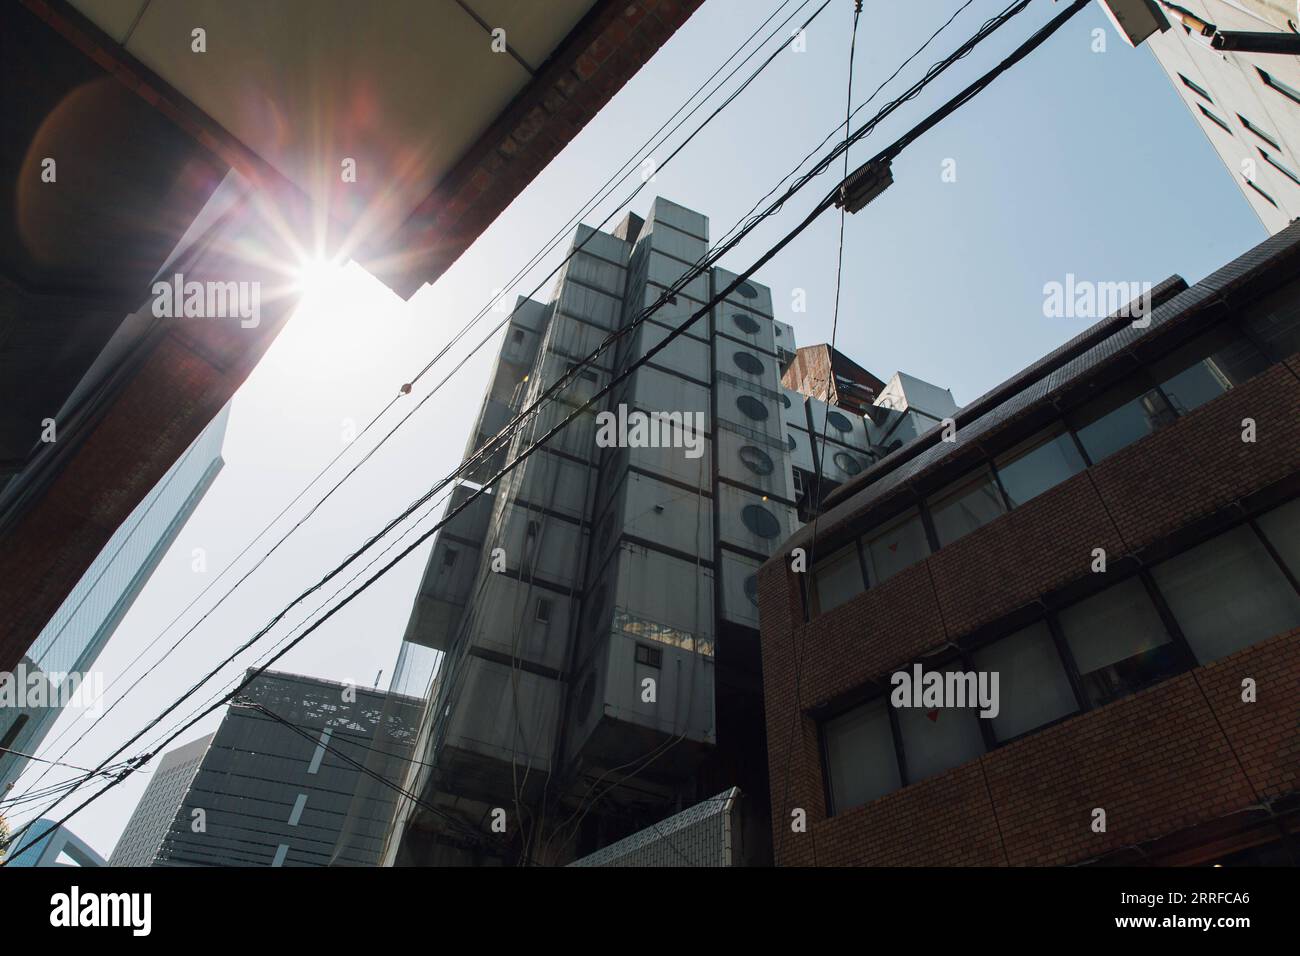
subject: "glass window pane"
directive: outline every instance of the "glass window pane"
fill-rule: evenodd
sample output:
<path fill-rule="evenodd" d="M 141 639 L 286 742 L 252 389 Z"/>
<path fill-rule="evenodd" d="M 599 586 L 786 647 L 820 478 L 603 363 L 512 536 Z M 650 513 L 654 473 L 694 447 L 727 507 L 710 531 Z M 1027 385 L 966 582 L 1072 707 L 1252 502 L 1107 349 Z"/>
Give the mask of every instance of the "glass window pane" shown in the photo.
<path fill-rule="evenodd" d="M 1270 543 L 1279 554 L 1294 577 L 1300 579 L 1300 497 L 1261 516 L 1258 520 L 1258 524 Z"/>
<path fill-rule="evenodd" d="M 1077 705 L 1065 668 L 1046 622 L 1038 622 L 976 652 L 972 657 L 978 672 L 998 673 L 999 714 L 990 719 L 998 741 L 1005 741 L 1057 719 L 1076 710 Z"/>
<path fill-rule="evenodd" d="M 1153 366 L 1152 373 L 1179 414 L 1185 414 L 1258 373 L 1268 366 L 1269 361 L 1256 347 L 1229 326 L 1221 326 L 1187 344 Z"/>
<path fill-rule="evenodd" d="M 918 511 L 912 510 L 867 538 L 865 544 L 871 584 L 877 586 L 900 571 L 925 558 L 929 553 L 928 544 Z"/>
<path fill-rule="evenodd" d="M 1001 497 L 989 473 L 983 469 L 974 476 L 967 478 L 929 500 L 930 511 L 940 547 L 946 546 L 1000 516 L 1005 510 Z"/>
<path fill-rule="evenodd" d="M 1126 380 L 1083 406 L 1073 417 L 1079 439 L 1092 461 L 1096 463 L 1147 435 L 1172 420 L 1173 416 L 1158 394 L 1150 389 L 1142 377 Z"/>
<path fill-rule="evenodd" d="M 844 603 L 865 590 L 856 545 L 851 544 L 824 561 L 818 562 L 814 570 L 818 613 L 824 613 Z"/>
<path fill-rule="evenodd" d="M 834 814 L 840 813 L 867 803 L 901 787 L 901 780 L 886 703 L 884 699 L 854 710 L 825 724 L 824 731 Z"/>
<path fill-rule="evenodd" d="M 1270 358 L 1275 361 L 1286 358 L 1300 350 L 1300 282 L 1293 282 L 1249 307 L 1242 320 L 1245 328 L 1254 338 L 1262 343 Z"/>
<path fill-rule="evenodd" d="M 1155 567 L 1152 573 L 1177 622 L 1201 664 L 1210 663 L 1257 642 L 1300 625 L 1300 598 L 1251 528 L 1242 526 L 1204 543 Z"/>
<path fill-rule="evenodd" d="M 1070 434 L 1063 430 L 1037 436 L 997 460 L 996 467 L 1002 484 L 1013 507 L 1018 507 L 1084 469 L 1084 463 Z"/>
<path fill-rule="evenodd" d="M 909 784 L 916 783 L 966 762 L 985 752 L 983 737 L 978 725 L 978 706 L 969 708 L 899 708 L 897 711 Z"/>
<path fill-rule="evenodd" d="M 1179 654 L 1139 578 L 1130 578 L 1060 612 L 1059 620 L 1087 694 L 1093 705 L 1100 705 L 1123 696 L 1175 673 L 1180 669 Z"/>

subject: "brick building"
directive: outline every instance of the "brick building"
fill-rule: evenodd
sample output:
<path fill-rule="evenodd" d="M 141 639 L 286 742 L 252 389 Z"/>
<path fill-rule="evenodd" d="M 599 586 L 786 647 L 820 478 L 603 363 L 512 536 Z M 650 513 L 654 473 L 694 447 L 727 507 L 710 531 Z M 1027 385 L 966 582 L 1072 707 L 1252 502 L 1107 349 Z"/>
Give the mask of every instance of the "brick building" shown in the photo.
<path fill-rule="evenodd" d="M 836 406 L 848 409 L 859 415 L 867 416 L 876 399 L 885 388 L 885 384 L 874 375 L 833 347 L 825 343 L 797 348 L 792 361 L 782 376 L 782 386 Z"/>
<path fill-rule="evenodd" d="M 992 865 L 1296 863 L 1300 771 L 1300 289 L 1300 224 L 1294 224 L 1192 288 L 1176 277 L 1157 286 L 1148 328 L 1118 315 L 1102 321 L 956 414 L 955 441 L 943 442 L 941 425 L 916 438 L 838 489 L 815 525 L 804 525 L 760 571 L 761 640 L 776 862 L 780 865 Z M 892 706 L 891 675 L 920 663 L 927 670 L 1000 675 L 998 715 L 980 719 L 974 709 Z M 809 574 L 790 570 L 795 548 L 807 549 Z"/>

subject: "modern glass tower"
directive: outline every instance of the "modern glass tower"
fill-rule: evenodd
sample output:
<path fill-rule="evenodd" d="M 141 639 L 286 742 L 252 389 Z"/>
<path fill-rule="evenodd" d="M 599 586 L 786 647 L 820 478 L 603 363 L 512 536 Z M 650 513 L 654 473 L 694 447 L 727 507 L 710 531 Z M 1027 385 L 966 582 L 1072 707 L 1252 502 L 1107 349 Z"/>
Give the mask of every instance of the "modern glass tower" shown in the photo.
<path fill-rule="evenodd" d="M 32 675 L 39 675 L 49 689 L 48 702 L 0 709 L 0 795 L 11 787 L 29 762 L 25 756 L 35 753 L 63 710 L 53 701 L 69 688 L 69 681 L 83 681 L 83 703 L 96 684 L 85 677 L 225 463 L 221 455 L 230 406 L 222 410 L 121 525 L 28 650 L 16 675 L 30 684 Z"/>
<path fill-rule="evenodd" d="M 269 670 L 256 677 L 232 703 L 216 733 L 166 754 L 110 859 L 111 866 L 371 866 L 378 862 L 395 802 L 395 790 L 376 781 L 400 779 L 419 703 L 371 689 Z"/>

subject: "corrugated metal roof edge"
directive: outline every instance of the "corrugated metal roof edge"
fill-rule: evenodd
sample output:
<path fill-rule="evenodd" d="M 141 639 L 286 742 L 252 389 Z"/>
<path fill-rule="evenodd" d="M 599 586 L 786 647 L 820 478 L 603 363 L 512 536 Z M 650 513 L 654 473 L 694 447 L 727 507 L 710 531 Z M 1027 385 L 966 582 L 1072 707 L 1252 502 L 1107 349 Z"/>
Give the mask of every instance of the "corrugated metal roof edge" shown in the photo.
<path fill-rule="evenodd" d="M 1151 323 L 1133 341 L 1089 370 L 1098 371 L 1122 359 L 1136 344 L 1178 328 L 1189 316 L 1222 300 L 1224 294 L 1254 282 L 1288 255 L 1300 253 L 1300 218 L 1191 287 L 1178 276 L 1170 277 L 1152 290 L 1154 310 Z M 1102 320 L 958 411 L 954 416 L 959 432 L 1121 331 L 1133 325 L 1126 308 Z M 943 428 L 938 425 L 896 451 L 827 497 L 828 509 L 817 522 L 818 538 L 834 537 L 841 527 L 877 503 L 876 484 L 938 444 Z M 768 563 L 783 559 L 791 549 L 809 545 L 814 527 L 809 523 L 789 537 Z M 953 455 L 967 450 L 964 445 L 954 445 L 948 453 L 929 463 L 921 473 L 909 477 L 911 482 L 946 463 Z M 1053 393 L 1049 391 L 1015 417 L 1050 401 Z"/>

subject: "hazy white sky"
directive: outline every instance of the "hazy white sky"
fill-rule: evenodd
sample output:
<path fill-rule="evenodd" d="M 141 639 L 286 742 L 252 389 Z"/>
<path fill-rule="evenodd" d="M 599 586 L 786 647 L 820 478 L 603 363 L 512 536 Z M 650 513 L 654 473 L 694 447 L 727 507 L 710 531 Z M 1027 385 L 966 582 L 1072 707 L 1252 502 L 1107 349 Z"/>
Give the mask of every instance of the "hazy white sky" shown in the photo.
<path fill-rule="evenodd" d="M 1264 230 L 1148 51 L 1125 47 L 1094 4 L 1026 62 L 913 146 L 894 165 L 896 184 L 866 212 L 848 219 L 839 348 L 884 379 L 898 368 L 952 390 L 959 403 L 967 402 L 1078 332 L 1089 320 L 1044 318 L 1043 285 L 1071 274 L 1096 281 L 1160 281 L 1176 271 L 1192 283 L 1264 238 Z M 362 426 L 665 119 L 769 13 L 779 0 L 710 0 L 442 278 L 405 303 L 353 265 L 324 293 L 307 299 L 235 398 L 224 453 L 227 464 L 96 664 L 111 681 L 340 448 L 348 419 Z M 91 767 L 435 481 L 459 464 L 498 342 L 476 357 L 102 724 L 67 714 L 44 745 L 73 723 L 52 757 L 76 739 L 66 761 Z M 655 193 L 707 214 L 716 238 L 843 118 L 850 2 L 834 2 L 809 33 L 807 53 L 787 52 L 638 196 L 632 207 L 643 215 Z M 313 635 L 276 668 L 365 685 L 390 675 L 428 547 L 424 546 Z M 838 221 L 829 215 L 757 276 L 771 286 L 778 318 L 791 323 L 802 345 L 829 339 Z M 961 4 L 956 0 L 868 1 L 859 36 L 855 92 L 860 101 Z M 1040 0 L 854 151 L 862 161 L 1006 53 L 1061 7 Z M 149 778 L 142 771 L 79 815 L 70 826 L 101 853 L 109 854 Z M 1007 3 L 979 0 L 879 100 L 899 92 Z M 834 183 L 827 175 L 723 263 L 735 271 L 748 264 Z M 309 505 L 305 501 L 145 658 L 152 662 Z M 316 490 L 319 495 L 366 449 L 355 446 Z M 396 422 L 413 397 L 403 399 L 364 444 Z M 190 570 L 194 548 L 207 551 L 207 575 Z M 420 382 L 417 397 L 441 378 L 450 360 Z M 807 313 L 790 311 L 795 289 L 806 290 Z M 215 715 L 177 742 L 183 743 L 215 728 Z M 943 162 L 956 159 L 957 182 L 942 181 Z M 319 596 L 288 616 L 295 624 L 320 602 Z M 1092 52 L 1097 28 L 1106 30 L 1106 52 Z M 136 683 L 137 667 L 108 697 Z M 32 785 L 31 769 L 13 793 Z"/>

